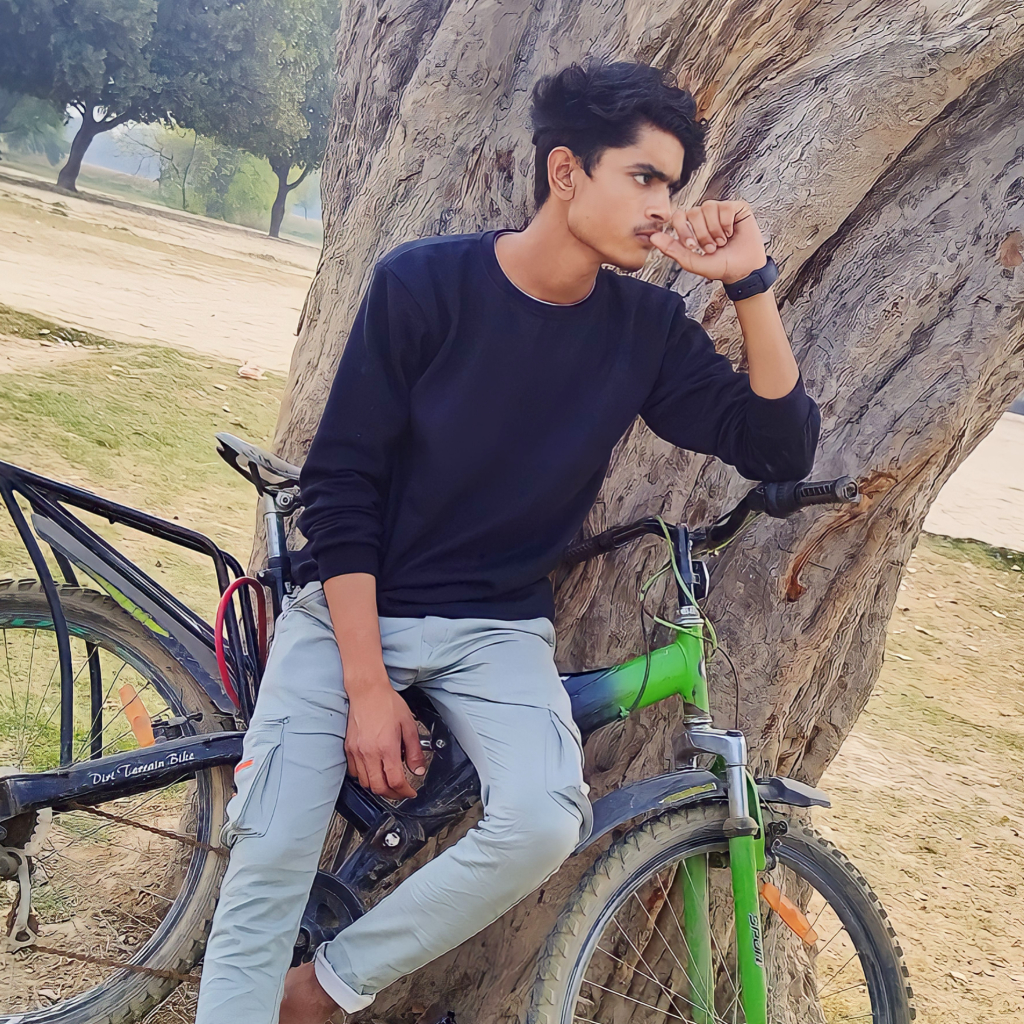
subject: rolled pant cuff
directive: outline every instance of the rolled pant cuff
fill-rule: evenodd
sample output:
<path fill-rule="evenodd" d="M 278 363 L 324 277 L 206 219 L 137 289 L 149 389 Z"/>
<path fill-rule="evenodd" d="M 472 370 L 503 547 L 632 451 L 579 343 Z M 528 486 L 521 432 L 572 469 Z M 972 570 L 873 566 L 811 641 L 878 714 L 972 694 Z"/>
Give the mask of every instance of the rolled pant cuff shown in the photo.
<path fill-rule="evenodd" d="M 347 1013 L 353 1013 L 368 1006 L 373 1002 L 375 995 L 362 995 L 356 992 L 351 986 L 338 976 L 327 960 L 323 952 L 324 947 L 320 946 L 317 950 L 314 957 L 314 971 L 317 980 L 326 993 Z"/>

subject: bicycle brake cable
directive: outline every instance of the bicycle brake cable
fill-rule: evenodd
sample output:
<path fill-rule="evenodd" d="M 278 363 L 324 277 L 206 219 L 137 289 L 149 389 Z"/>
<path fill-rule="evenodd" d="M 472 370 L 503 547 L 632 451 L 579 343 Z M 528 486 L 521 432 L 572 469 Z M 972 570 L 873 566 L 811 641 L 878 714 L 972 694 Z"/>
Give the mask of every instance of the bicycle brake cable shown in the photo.
<path fill-rule="evenodd" d="M 636 710 L 645 692 L 649 679 L 651 654 L 650 645 L 643 617 L 645 612 L 645 603 L 649 590 L 664 573 L 671 569 L 675 579 L 682 591 L 699 613 L 701 620 L 702 631 L 701 638 L 703 642 L 710 643 L 710 653 L 707 657 L 708 662 L 720 648 L 716 632 L 710 618 L 698 605 L 691 589 L 682 578 L 675 555 L 674 546 L 666 524 L 660 515 L 656 515 L 669 548 L 669 559 L 642 583 L 640 590 L 640 613 L 641 629 L 644 639 L 646 663 L 644 677 L 636 696 L 626 712 L 627 716 Z M 678 632 L 687 627 L 677 623 L 669 621 L 652 612 L 652 620 Z"/>

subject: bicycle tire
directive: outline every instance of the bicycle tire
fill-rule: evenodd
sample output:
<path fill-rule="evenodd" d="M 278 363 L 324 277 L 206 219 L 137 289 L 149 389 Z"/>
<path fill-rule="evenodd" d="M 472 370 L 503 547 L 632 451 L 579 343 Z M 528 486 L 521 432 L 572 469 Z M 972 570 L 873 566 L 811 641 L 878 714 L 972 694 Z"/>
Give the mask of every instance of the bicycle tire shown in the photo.
<path fill-rule="evenodd" d="M 196 680 L 154 639 L 145 626 L 123 611 L 112 598 L 95 590 L 59 584 L 60 600 L 73 637 L 116 651 L 118 657 L 153 674 L 167 691 L 166 699 L 189 714 L 201 712 L 202 718 L 190 727 L 197 733 L 215 732 L 232 727 Z M 203 953 L 227 859 L 197 847 L 191 854 L 182 890 L 141 952 L 146 954 L 141 960 L 133 956 L 132 963 L 187 975 Z M 114 969 L 103 982 L 67 1000 L 45 1008 L 27 1009 L 11 1016 L 4 1010 L 0 1020 L 27 1024 L 129 1024 L 146 1016 L 180 984 L 178 980 Z M 35 628 L 52 632 L 52 619 L 43 589 L 37 580 L 0 580 L 0 628 Z M 206 781 L 197 785 L 198 821 L 205 823 L 195 837 L 212 846 L 218 845 L 226 805 L 232 794 L 232 773 L 229 765 L 199 773 Z"/>
<path fill-rule="evenodd" d="M 603 933 L 628 898 L 649 878 L 690 854 L 728 850 L 723 825 L 728 813 L 723 805 L 706 805 L 664 813 L 637 826 L 611 845 L 582 878 L 574 894 L 552 929 L 540 954 L 527 1018 L 528 1024 L 571 1024 L 576 1015 L 578 993 Z M 879 900 L 861 874 L 833 844 L 806 827 L 791 825 L 788 832 L 779 838 L 774 849 L 778 862 L 798 874 L 831 901 L 842 924 L 853 927 L 858 937 L 854 946 L 864 968 L 874 1024 L 909 1024 L 916 1016 L 902 950 Z M 778 1019 L 794 1019 L 781 1013 Z"/>

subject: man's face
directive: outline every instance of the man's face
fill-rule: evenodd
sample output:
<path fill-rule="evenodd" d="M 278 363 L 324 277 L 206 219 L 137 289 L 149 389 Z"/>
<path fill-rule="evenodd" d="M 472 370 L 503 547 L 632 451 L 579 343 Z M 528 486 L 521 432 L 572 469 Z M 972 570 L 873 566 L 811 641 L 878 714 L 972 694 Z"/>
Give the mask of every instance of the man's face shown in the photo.
<path fill-rule="evenodd" d="M 657 251 L 647 236 L 668 224 L 673 209 L 670 187 L 681 178 L 685 147 L 673 134 L 646 125 L 633 146 L 605 150 L 589 177 L 578 162 L 571 176 L 576 190 L 567 205 L 567 226 L 574 236 L 600 254 L 602 262 L 630 271 L 641 269 L 651 251 Z"/>

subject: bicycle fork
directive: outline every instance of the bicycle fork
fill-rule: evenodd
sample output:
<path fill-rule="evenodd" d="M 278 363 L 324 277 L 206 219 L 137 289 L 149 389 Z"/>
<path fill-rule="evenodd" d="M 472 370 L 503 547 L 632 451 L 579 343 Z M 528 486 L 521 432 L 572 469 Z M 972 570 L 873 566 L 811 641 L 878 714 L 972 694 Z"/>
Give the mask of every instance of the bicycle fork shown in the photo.
<path fill-rule="evenodd" d="M 687 720 L 686 739 L 689 751 L 715 754 L 725 765 L 728 788 L 729 814 L 725 827 L 728 843 L 735 918 L 738 990 L 729 996 L 739 1000 L 747 1024 L 767 1024 L 767 999 L 757 873 L 764 868 L 764 834 L 760 822 L 757 791 L 747 772 L 747 751 L 743 734 L 734 730 L 715 730 L 708 716 L 692 716 Z M 676 881 L 683 908 L 687 948 L 686 974 L 689 987 L 689 1011 L 695 1024 L 716 1024 L 715 981 L 712 965 L 713 938 L 709 909 L 708 876 L 708 854 L 686 858 Z"/>

